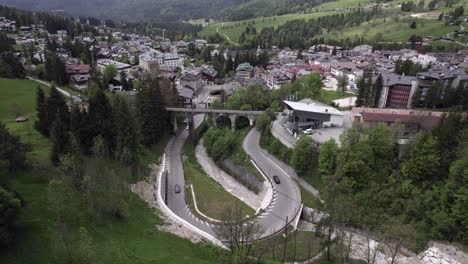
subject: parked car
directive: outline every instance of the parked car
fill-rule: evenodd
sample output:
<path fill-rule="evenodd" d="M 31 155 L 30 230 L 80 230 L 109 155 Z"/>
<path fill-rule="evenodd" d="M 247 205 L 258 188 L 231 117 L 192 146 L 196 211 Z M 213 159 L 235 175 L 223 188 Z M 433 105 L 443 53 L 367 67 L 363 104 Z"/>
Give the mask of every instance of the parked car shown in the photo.
<path fill-rule="evenodd" d="M 180 193 L 181 191 L 180 187 L 177 183 L 175 186 L 175 193 Z"/>
<path fill-rule="evenodd" d="M 278 176 L 274 175 L 273 178 L 273 179 L 276 184 L 280 184 L 280 181 Z"/>
<path fill-rule="evenodd" d="M 307 135 L 309 135 L 313 134 L 313 129 L 310 128 L 303 131 L 303 133 Z"/>

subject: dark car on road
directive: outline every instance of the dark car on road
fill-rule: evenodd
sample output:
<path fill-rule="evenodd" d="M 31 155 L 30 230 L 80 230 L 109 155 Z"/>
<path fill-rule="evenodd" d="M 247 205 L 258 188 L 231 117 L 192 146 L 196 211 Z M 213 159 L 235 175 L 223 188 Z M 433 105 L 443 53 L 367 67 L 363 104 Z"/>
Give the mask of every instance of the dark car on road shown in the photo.
<path fill-rule="evenodd" d="M 280 184 L 280 182 L 279 177 L 275 175 L 274 177 L 273 175 L 273 179 L 276 184 Z"/>
<path fill-rule="evenodd" d="M 175 193 L 180 193 L 181 191 L 180 187 L 177 183 L 175 186 Z"/>

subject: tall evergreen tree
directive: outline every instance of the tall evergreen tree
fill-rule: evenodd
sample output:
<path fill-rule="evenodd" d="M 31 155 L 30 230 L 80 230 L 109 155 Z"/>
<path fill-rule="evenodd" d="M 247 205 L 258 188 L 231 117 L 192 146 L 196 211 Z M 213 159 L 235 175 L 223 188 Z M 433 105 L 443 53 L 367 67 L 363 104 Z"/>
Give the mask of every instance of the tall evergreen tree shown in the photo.
<path fill-rule="evenodd" d="M 116 132 L 116 158 L 123 162 L 127 164 L 134 164 L 138 159 L 138 148 L 139 144 L 138 139 L 138 132 L 136 120 L 127 103 L 121 96 L 115 96 L 113 102 L 114 125 Z"/>
<path fill-rule="evenodd" d="M 367 87 L 366 82 L 364 78 L 362 78 L 358 80 L 356 85 L 357 85 L 358 92 L 356 102 L 356 106 L 360 107 L 361 106 L 365 106 L 365 100 L 367 92 Z"/>
<path fill-rule="evenodd" d="M 53 81 L 59 85 L 64 85 L 69 83 L 69 77 L 66 71 L 64 63 L 61 60 L 59 56 L 55 53 L 50 53 L 46 58 L 45 66 L 46 72 L 46 79 L 49 81 Z"/>
<path fill-rule="evenodd" d="M 34 124 L 34 128 L 43 135 L 47 137 L 49 136 L 49 130 L 47 116 L 47 103 L 45 94 L 43 90 L 40 86 L 38 86 L 36 92 L 36 104 L 37 118 Z"/>
<path fill-rule="evenodd" d="M 0 170 L 7 169 L 11 171 L 16 170 L 22 168 L 26 166 L 26 152 L 30 151 L 30 147 L 20 142 L 20 138 L 17 136 L 11 134 L 6 127 L 1 121 L 0 123 Z"/>
<path fill-rule="evenodd" d="M 53 145 L 51 155 L 51 159 L 52 163 L 56 166 L 58 165 L 60 160 L 60 156 L 64 154 L 69 153 L 71 149 L 70 140 L 67 121 L 65 118 L 64 113 L 57 112 L 56 117 L 54 121 L 50 132 Z"/>
<path fill-rule="evenodd" d="M 166 113 L 164 107 L 158 79 L 147 79 L 142 82 L 137 98 L 138 118 L 142 136 L 142 143 L 147 146 L 150 146 L 158 142 L 166 125 Z"/>
<path fill-rule="evenodd" d="M 226 73 L 228 73 L 234 70 L 233 59 L 231 55 L 232 54 L 229 54 L 227 60 L 226 59 L 226 64 L 225 69 Z"/>
<path fill-rule="evenodd" d="M 381 94 L 383 87 L 383 78 L 381 74 L 380 73 L 373 85 L 373 99 L 374 99 L 373 103 L 373 107 L 378 107 Z"/>
<path fill-rule="evenodd" d="M 58 112 L 61 114 L 61 117 L 68 130 L 69 118 L 69 112 L 67 104 L 62 94 L 58 91 L 54 85 L 52 85 L 49 97 L 47 99 L 47 104 L 46 102 L 47 110 L 47 126 L 50 132 L 52 125 L 56 118 Z"/>
<path fill-rule="evenodd" d="M 83 147 L 84 143 L 84 148 L 86 153 L 90 153 L 91 148 L 94 140 L 97 136 L 101 136 L 104 142 L 104 147 L 107 155 L 113 153 L 116 144 L 115 139 L 115 130 L 113 118 L 114 118 L 112 108 L 108 99 L 106 95 L 102 90 L 98 90 L 95 96 L 91 97 L 89 101 L 89 108 L 87 118 L 86 131 L 81 134 L 80 141 Z"/>

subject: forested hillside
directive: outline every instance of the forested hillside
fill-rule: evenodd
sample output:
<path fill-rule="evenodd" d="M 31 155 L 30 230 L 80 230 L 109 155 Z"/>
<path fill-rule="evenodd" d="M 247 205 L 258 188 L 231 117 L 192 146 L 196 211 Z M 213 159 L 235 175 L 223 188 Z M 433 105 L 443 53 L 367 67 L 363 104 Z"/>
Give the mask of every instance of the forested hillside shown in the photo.
<path fill-rule="evenodd" d="M 4 4 L 24 9 L 33 10 L 49 11 L 53 9 L 57 9 L 64 10 L 66 14 L 92 16 L 100 18 L 104 18 L 119 19 L 132 22 L 145 20 L 170 21 L 185 19 L 210 17 L 217 18 L 221 13 L 220 11 L 232 6 L 239 5 L 247 0 L 141 0 L 137 1 L 121 0 L 84 0 L 80 1 L 68 0 L 43 0 L 39 1 L 35 0 L 0 0 L 0 4 Z"/>

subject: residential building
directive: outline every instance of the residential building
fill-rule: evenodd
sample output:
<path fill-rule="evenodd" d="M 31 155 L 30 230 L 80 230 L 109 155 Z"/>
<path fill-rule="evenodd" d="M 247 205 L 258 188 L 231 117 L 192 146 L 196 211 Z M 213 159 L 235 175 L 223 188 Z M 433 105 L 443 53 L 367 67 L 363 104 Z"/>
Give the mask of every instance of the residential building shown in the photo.
<path fill-rule="evenodd" d="M 283 85 L 291 82 L 291 78 L 288 77 L 286 73 L 279 70 L 280 71 L 273 71 L 269 73 L 268 74 L 266 77 L 266 81 L 267 85 L 270 90 L 275 90 L 279 89 Z"/>
<path fill-rule="evenodd" d="M 186 73 L 181 76 L 180 80 L 180 84 L 184 87 L 189 88 L 193 90 L 196 95 L 198 92 L 202 87 L 203 86 L 202 81 L 201 73 L 197 71 L 190 71 Z"/>
<path fill-rule="evenodd" d="M 77 88 L 82 89 L 86 89 L 87 87 L 88 82 L 91 77 L 90 74 L 90 65 L 82 64 L 66 64 L 65 67 L 67 73 L 72 83 L 74 83 Z"/>
<path fill-rule="evenodd" d="M 437 126 L 442 118 L 443 112 L 427 111 L 420 111 L 404 109 L 392 109 L 370 108 L 354 107 L 352 110 L 353 122 L 361 123 L 367 127 L 373 127 L 381 123 L 390 126 L 398 122 L 402 127 L 401 138 L 408 138 L 422 130 L 431 129 Z"/>
<path fill-rule="evenodd" d="M 146 73 L 154 76 L 158 74 L 159 66 L 158 59 L 155 55 L 155 53 L 146 53 L 139 56 L 139 66 L 143 71 L 143 73 Z"/>
<path fill-rule="evenodd" d="M 175 88 L 177 89 L 178 99 L 178 104 L 183 107 L 192 107 L 192 101 L 194 97 L 194 90 L 189 87 L 185 87 L 181 85 L 179 85 Z"/>
<path fill-rule="evenodd" d="M 131 67 L 131 65 L 117 61 L 109 59 L 98 59 L 97 64 L 100 70 L 103 71 L 109 65 L 114 65 L 120 73 L 121 70 L 122 71 L 128 71 Z"/>
<path fill-rule="evenodd" d="M 381 108 L 411 108 L 412 98 L 417 89 L 418 85 L 417 78 L 414 76 L 403 76 L 395 74 L 391 74 L 383 73 L 382 75 L 383 81 L 383 85 L 380 97 L 378 106 Z"/>
<path fill-rule="evenodd" d="M 208 67 L 201 70 L 202 81 L 205 83 L 209 83 L 213 84 L 215 81 L 216 77 L 218 73 L 215 69 L 211 67 Z"/>
<path fill-rule="evenodd" d="M 239 64 L 235 71 L 236 71 L 236 76 L 237 76 L 245 80 L 249 79 L 252 77 L 253 73 L 253 67 L 248 62 L 244 62 L 244 63 Z"/>

